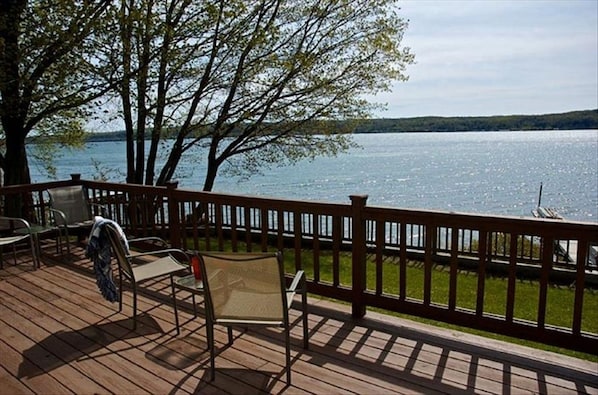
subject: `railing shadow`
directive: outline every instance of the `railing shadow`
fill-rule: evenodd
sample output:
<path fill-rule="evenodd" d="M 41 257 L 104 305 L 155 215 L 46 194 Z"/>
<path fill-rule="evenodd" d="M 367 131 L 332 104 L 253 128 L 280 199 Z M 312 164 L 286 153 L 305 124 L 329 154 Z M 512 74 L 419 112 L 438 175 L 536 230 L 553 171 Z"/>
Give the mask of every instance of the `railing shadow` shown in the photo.
<path fill-rule="evenodd" d="M 389 388 L 398 385 L 406 392 L 432 392 L 466 394 L 484 392 L 508 394 L 531 391 L 538 393 L 558 393 L 571 390 L 581 393 L 598 393 L 598 374 L 561 362 L 568 357 L 548 359 L 537 357 L 543 352 L 529 349 L 527 354 L 505 343 L 499 348 L 494 346 L 497 342 L 491 340 L 471 341 L 474 336 L 440 329 L 421 330 L 421 325 L 369 313 L 364 319 L 354 320 L 349 312 L 333 307 L 338 305 L 312 300 L 309 306 L 310 318 L 310 350 L 302 349 L 298 337 L 293 336 L 292 368 L 303 363 L 302 369 L 316 370 L 305 365 L 321 366 L 335 375 L 348 375 L 351 380 L 367 377 Z M 108 323 L 90 325 L 82 329 L 58 332 L 50 335 L 23 352 L 23 359 L 18 370 L 18 378 L 32 378 L 75 361 L 98 358 L 101 350 L 118 341 L 153 335 L 160 332 L 160 327 L 154 318 L 142 313 L 138 318 L 142 323 L 135 332 L 130 331 L 131 323 L 129 318 Z M 183 338 L 160 337 L 147 342 L 154 346 L 146 354 L 146 358 L 172 370 L 186 370 L 178 385 L 191 378 L 200 380 L 196 391 L 201 392 L 207 385 L 207 365 L 203 335 L 194 334 Z M 246 393 L 286 391 L 280 388 L 284 383 L 284 368 L 266 370 L 217 368 L 217 388 L 238 388 Z M 279 349 L 281 340 L 279 332 L 264 329 L 250 331 L 250 335 L 264 339 Z M 78 265 L 69 262 L 65 266 L 90 276 L 89 263 Z M 300 318 L 294 318 L 293 331 L 301 330 Z M 185 306 L 189 313 L 191 306 Z M 180 386 L 175 384 L 173 391 Z"/>
<path fill-rule="evenodd" d="M 503 343 L 500 348 L 495 346 L 500 342 L 486 339 L 479 343 L 470 340 L 476 336 L 460 333 L 457 338 L 454 331 L 438 329 L 426 331 L 415 328 L 408 320 L 403 326 L 397 318 L 395 324 L 373 318 L 353 319 L 350 314 L 319 306 L 310 306 L 310 314 L 322 317 L 321 321 L 310 329 L 310 337 L 337 320 L 336 330 L 324 344 L 318 345 L 311 342 L 309 351 L 310 363 L 335 369 L 357 369 L 356 375 L 366 372 L 370 377 L 391 383 L 401 382 L 401 387 L 418 392 L 430 390 L 454 394 L 472 394 L 487 389 L 494 393 L 513 394 L 528 391 L 531 385 L 537 393 L 550 393 L 561 388 L 561 392 L 575 390 L 579 393 L 598 393 L 598 374 L 589 370 L 585 371 L 565 364 L 556 356 L 551 361 L 538 356 L 544 352 Z M 373 344 L 377 355 L 362 354 L 362 349 Z M 527 381 L 524 387 L 519 387 L 521 381 Z"/>

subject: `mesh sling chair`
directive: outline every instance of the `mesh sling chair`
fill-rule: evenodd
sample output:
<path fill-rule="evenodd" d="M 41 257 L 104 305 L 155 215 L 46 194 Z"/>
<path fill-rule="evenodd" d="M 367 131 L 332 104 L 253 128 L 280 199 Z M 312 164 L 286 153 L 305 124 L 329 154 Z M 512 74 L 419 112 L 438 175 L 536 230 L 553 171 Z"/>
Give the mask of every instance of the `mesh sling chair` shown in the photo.
<path fill-rule="evenodd" d="M 229 345 L 233 342 L 232 325 L 247 326 L 274 326 L 282 328 L 284 332 L 286 351 L 286 366 L 287 384 L 291 384 L 290 327 L 288 310 L 296 293 L 301 293 L 303 328 L 303 347 L 308 349 L 307 299 L 304 271 L 298 271 L 293 280 L 291 285 L 287 290 L 284 274 L 282 255 L 278 253 L 199 253 L 205 296 L 208 345 L 210 349 L 211 381 L 215 376 L 214 325 L 222 325 L 227 327 Z"/>
<path fill-rule="evenodd" d="M 50 212 L 52 213 L 53 221 L 58 230 L 58 240 L 61 250 L 63 237 L 66 244 L 68 254 L 70 255 L 69 230 L 72 234 L 76 232 L 89 232 L 93 224 L 93 214 L 91 209 L 93 205 L 98 208 L 98 214 L 106 217 L 106 210 L 104 206 L 100 204 L 89 202 L 86 189 L 80 185 L 70 186 L 54 188 L 47 190 L 50 200 Z"/>
<path fill-rule="evenodd" d="M 3 268 L 3 246 L 12 246 L 15 265 L 17 261 L 16 254 L 16 245 L 20 243 L 24 243 L 28 238 L 34 269 L 40 266 L 37 255 L 34 237 L 35 237 L 28 222 L 21 218 L 0 216 L 0 268 Z"/>
<path fill-rule="evenodd" d="M 169 276 L 175 319 L 177 335 L 180 333 L 179 323 L 173 274 L 185 270 L 189 271 L 189 265 L 179 262 L 172 254 L 177 253 L 187 257 L 187 254 L 182 250 L 170 248 L 142 253 L 137 252 L 131 253 L 124 246 L 121 234 L 117 228 L 111 224 L 105 224 L 105 229 L 108 235 L 111 247 L 114 255 L 118 263 L 119 271 L 119 311 L 122 311 L 122 278 L 125 277 L 130 281 L 133 292 L 133 329 L 136 330 L 137 318 L 137 288 L 140 283 L 149 280 Z M 138 259 L 143 259 L 145 263 L 139 264 L 133 262 Z"/>

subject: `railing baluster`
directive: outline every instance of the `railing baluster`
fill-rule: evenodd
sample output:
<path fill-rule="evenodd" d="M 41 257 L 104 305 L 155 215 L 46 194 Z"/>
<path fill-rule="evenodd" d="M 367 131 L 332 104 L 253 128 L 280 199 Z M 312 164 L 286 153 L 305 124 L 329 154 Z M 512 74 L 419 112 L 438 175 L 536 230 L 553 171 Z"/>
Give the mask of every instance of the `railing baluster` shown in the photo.
<path fill-rule="evenodd" d="M 314 226 L 313 227 L 313 236 L 312 251 L 313 267 L 314 277 L 314 281 L 319 282 L 320 278 L 320 238 L 319 225 L 320 217 L 318 214 L 314 214 L 313 217 Z"/>
<path fill-rule="evenodd" d="M 450 248 L 451 259 L 450 266 L 449 293 L 449 298 L 448 302 L 449 310 L 454 311 L 456 307 L 457 283 L 458 266 L 459 238 L 459 230 L 453 227 L 454 228 L 450 228 L 451 237 Z"/>
<path fill-rule="evenodd" d="M 480 230 L 479 233 L 478 265 L 478 280 L 477 284 L 476 305 L 476 316 L 480 317 L 483 316 L 484 308 L 485 285 L 486 275 L 486 268 L 488 253 L 488 232 L 485 230 Z"/>
<path fill-rule="evenodd" d="M 516 278 L 517 264 L 517 251 L 519 235 L 515 233 L 510 233 L 510 238 L 509 261 L 508 276 L 507 295 L 505 317 L 506 322 L 513 322 L 516 291 L 516 284 L 517 276 Z"/>
<path fill-rule="evenodd" d="M 575 290 L 575 300 L 572 321 L 572 333 L 579 336 L 581 334 L 583 306 L 584 304 L 583 298 L 585 289 L 585 268 L 588 257 L 589 246 L 586 240 L 579 240 L 577 247 L 577 254 L 576 259 L 577 265 L 576 269 Z"/>
<path fill-rule="evenodd" d="M 384 292 L 383 289 L 383 276 L 384 272 L 383 268 L 384 256 L 384 248 L 386 235 L 385 234 L 386 223 L 383 221 L 377 221 L 376 232 L 376 237 L 375 241 L 376 245 L 375 252 L 375 262 L 376 278 L 375 291 L 376 295 L 380 295 Z"/>
<path fill-rule="evenodd" d="M 342 233 L 343 233 L 340 216 L 333 216 L 333 225 L 332 252 L 333 256 L 332 269 L 332 283 L 333 287 L 338 287 L 340 283 L 340 257 L 342 238 Z"/>
<path fill-rule="evenodd" d="M 554 239 L 551 237 L 544 237 L 542 244 L 542 263 L 540 275 L 537 322 L 537 327 L 544 330 L 546 318 L 547 298 L 547 292 L 550 274 L 553 262 L 553 253 Z"/>
<path fill-rule="evenodd" d="M 400 257 L 399 280 L 399 298 L 402 302 L 406 299 L 407 291 L 407 230 L 407 226 L 405 222 L 401 220 L 400 225 L 399 235 L 400 241 Z"/>
<path fill-rule="evenodd" d="M 425 249 L 424 256 L 424 271 L 423 294 L 423 302 L 425 306 L 429 306 L 431 302 L 432 280 L 432 270 L 433 262 L 432 257 L 434 253 L 437 227 L 432 224 L 428 224 L 424 229 L 424 234 L 422 238 L 425 240 L 424 249 Z"/>

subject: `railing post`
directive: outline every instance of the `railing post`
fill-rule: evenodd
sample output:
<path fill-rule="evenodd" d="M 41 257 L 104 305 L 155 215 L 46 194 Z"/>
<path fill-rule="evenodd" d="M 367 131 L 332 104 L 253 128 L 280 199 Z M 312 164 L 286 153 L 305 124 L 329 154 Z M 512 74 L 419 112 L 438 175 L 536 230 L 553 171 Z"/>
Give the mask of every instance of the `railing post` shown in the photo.
<path fill-rule="evenodd" d="M 365 221 L 363 217 L 363 210 L 366 206 L 368 195 L 351 195 L 350 197 L 352 204 L 352 296 L 352 314 L 354 318 L 360 318 L 366 315 L 366 305 L 364 301 L 364 294 L 366 287 L 366 238 Z"/>
<path fill-rule="evenodd" d="M 76 182 L 82 181 L 81 180 L 81 174 L 79 173 L 72 173 L 70 174 L 71 178 L 71 181 Z"/>
<path fill-rule="evenodd" d="M 178 203 L 173 192 L 177 189 L 178 185 L 178 181 L 171 181 L 166 183 L 167 190 L 168 206 L 168 222 L 170 238 L 170 243 L 173 248 L 181 248 L 181 223 L 179 214 Z"/>

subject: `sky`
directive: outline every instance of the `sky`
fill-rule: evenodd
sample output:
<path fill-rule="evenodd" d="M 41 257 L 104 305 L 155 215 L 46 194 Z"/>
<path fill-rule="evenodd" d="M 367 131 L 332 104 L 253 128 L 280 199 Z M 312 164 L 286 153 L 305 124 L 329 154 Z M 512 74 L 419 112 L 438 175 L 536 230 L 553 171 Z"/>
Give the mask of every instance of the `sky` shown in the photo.
<path fill-rule="evenodd" d="M 395 83 L 391 92 L 378 95 L 375 100 L 387 104 L 387 111 L 375 113 L 375 117 L 394 118 L 425 116 L 478 116 L 555 113 L 598 108 L 598 0 L 462 0 L 399 0 L 399 16 L 410 21 L 402 43 L 415 54 L 416 63 L 407 67 L 408 81 Z"/>

